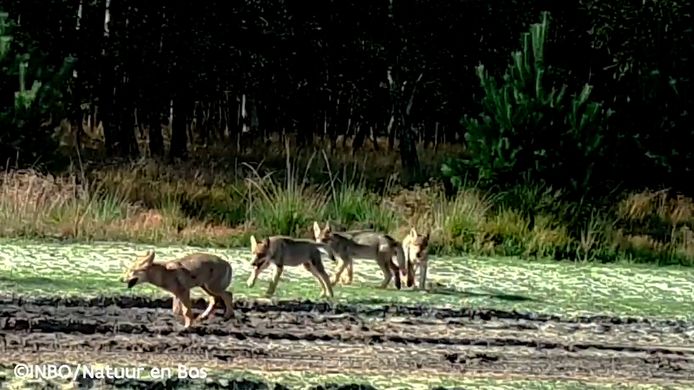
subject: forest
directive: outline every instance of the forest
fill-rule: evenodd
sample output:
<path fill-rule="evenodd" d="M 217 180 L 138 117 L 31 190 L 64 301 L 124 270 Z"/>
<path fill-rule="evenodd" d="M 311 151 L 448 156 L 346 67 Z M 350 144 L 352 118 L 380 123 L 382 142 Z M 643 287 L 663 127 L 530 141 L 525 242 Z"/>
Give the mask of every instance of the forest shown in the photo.
<path fill-rule="evenodd" d="M 369 226 L 396 232 L 416 224 L 432 231 L 435 250 L 611 260 L 627 257 L 665 263 L 690 263 L 692 258 L 694 135 L 692 123 L 692 16 L 686 1 L 449 1 L 316 2 L 247 0 L 235 4 L 120 0 L 1 0 L 0 5 L 0 157 L 7 169 L 2 179 L 2 214 L 10 220 L 5 234 L 97 238 L 117 237 L 149 241 L 176 236 L 179 241 L 228 244 L 230 234 L 245 243 L 248 232 L 307 234 L 312 219 L 330 219 L 348 226 Z M 125 230 L 126 225 L 142 225 L 140 234 Z M 46 193 L 61 195 L 48 200 Z"/>

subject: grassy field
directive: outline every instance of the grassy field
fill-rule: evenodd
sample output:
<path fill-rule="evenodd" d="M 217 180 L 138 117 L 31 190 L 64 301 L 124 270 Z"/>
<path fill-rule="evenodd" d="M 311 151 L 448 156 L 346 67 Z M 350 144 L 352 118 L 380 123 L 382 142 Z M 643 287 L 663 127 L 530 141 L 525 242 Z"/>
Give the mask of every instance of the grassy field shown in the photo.
<path fill-rule="evenodd" d="M 492 308 L 553 314 L 565 316 L 590 315 L 605 315 L 670 319 L 694 319 L 694 302 L 691 298 L 694 287 L 694 271 L 684 267 L 654 267 L 631 265 L 570 264 L 544 261 L 523 262 L 513 258 L 465 257 L 432 257 L 429 274 L 433 289 L 429 292 L 406 290 L 379 290 L 380 274 L 375 263 L 370 261 L 358 261 L 355 266 L 354 285 L 336 287 L 336 301 L 366 304 L 400 303 L 421 305 Z M 154 247 L 140 244 L 115 243 L 72 244 L 37 242 L 22 240 L 3 240 L 0 252 L 0 290 L 3 294 L 96 296 L 131 295 L 165 296 L 163 291 L 145 285 L 129 291 L 118 279 L 122 271 L 137 256 Z M 218 254 L 232 262 L 234 270 L 233 293 L 238 297 L 260 298 L 264 293 L 272 272 L 266 271 L 252 290 L 244 285 L 250 271 L 250 251 L 239 249 L 208 249 L 179 246 L 156 247 L 157 259 L 168 260 L 199 250 Z M 275 294 L 276 299 L 317 299 L 320 291 L 317 282 L 302 268 L 287 268 Z M 328 263 L 328 268 L 331 273 L 335 265 Z"/>
<path fill-rule="evenodd" d="M 373 261 L 356 261 L 353 286 L 336 286 L 336 302 L 364 307 L 400 304 L 410 306 L 493 309 L 546 314 L 572 318 L 579 316 L 644 317 L 650 320 L 694 320 L 694 304 L 690 297 L 694 288 L 694 271 L 686 266 L 659 267 L 631 264 L 604 265 L 547 261 L 521 261 L 515 258 L 470 256 L 460 257 L 432 256 L 430 263 L 431 292 L 374 288 L 380 281 L 379 269 Z M 123 270 L 139 255 L 150 249 L 155 249 L 158 260 L 168 260 L 196 251 L 215 253 L 230 261 L 234 268 L 233 291 L 236 298 L 260 298 L 267 287 L 272 272 L 266 271 L 253 289 L 244 285 L 250 271 L 250 251 L 246 249 L 217 249 L 188 246 L 157 246 L 119 242 L 73 243 L 10 239 L 2 239 L 0 243 L 0 296 L 17 295 L 28 297 L 85 297 L 126 296 L 168 297 L 162 290 L 146 285 L 130 290 L 118 279 Z M 213 382 L 225 385 L 232 383 L 278 384 L 293 389 L 325 388 L 330 384 L 335 386 L 360 384 L 380 388 L 431 389 L 435 388 L 504 389 L 686 389 L 684 385 L 646 384 L 631 380 L 566 376 L 562 381 L 552 377 L 535 377 L 529 380 L 526 376 L 494 374 L 436 375 L 423 373 L 391 375 L 382 372 L 361 374 L 301 373 L 278 369 L 260 369 L 215 371 L 211 361 L 200 361 L 197 365 L 211 370 L 208 380 L 196 380 L 176 385 L 180 388 L 204 388 Z M 319 300 L 319 285 L 301 268 L 287 268 L 274 296 L 280 302 L 294 300 Z M 0 380 L 7 389 L 24 388 L 33 384 L 12 375 L 10 366 L 0 364 Z M 118 365 L 119 354 L 104 354 L 103 361 L 90 359 L 89 364 Z M 160 366 L 164 363 L 149 363 L 149 355 L 126 356 L 128 367 L 135 358 L 139 364 Z M 565 338 L 569 342 L 578 336 L 570 334 Z M 193 296 L 202 296 L 200 291 L 193 290 Z M 58 360 L 62 363 L 75 364 L 70 360 Z M 328 269 L 331 273 L 335 265 L 328 263 Z M 537 336 L 549 337 L 540 331 Z M 189 365 L 196 366 L 192 359 Z"/>

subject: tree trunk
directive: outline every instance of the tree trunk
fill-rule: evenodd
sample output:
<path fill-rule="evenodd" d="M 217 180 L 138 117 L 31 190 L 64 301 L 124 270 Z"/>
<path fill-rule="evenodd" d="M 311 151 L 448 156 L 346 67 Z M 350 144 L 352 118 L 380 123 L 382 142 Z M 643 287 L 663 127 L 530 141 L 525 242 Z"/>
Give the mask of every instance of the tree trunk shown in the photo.
<path fill-rule="evenodd" d="M 203 143 L 201 144 L 206 145 L 209 141 L 208 124 L 205 120 L 204 116 L 204 112 L 206 108 L 205 100 L 201 100 L 197 102 L 195 110 L 195 131 L 198 137 L 198 142 Z"/>
<path fill-rule="evenodd" d="M 132 87 L 129 79 L 123 76 L 121 79 L 121 84 L 116 92 L 116 106 L 119 114 L 115 122 L 118 122 L 118 133 L 119 145 L 118 152 L 120 156 L 127 157 L 135 157 L 139 155 L 139 150 L 134 130 L 135 120 L 133 103 L 135 99 L 132 93 Z"/>
<path fill-rule="evenodd" d="M 164 153 L 164 148 L 162 132 L 162 125 L 167 124 L 168 120 L 162 113 L 160 107 L 155 104 L 151 104 L 148 114 L 148 122 L 149 146 L 149 150 L 152 157 L 163 157 Z"/>
<path fill-rule="evenodd" d="M 174 98 L 173 107 L 173 114 L 172 127 L 171 131 L 172 135 L 169 155 L 171 160 L 178 158 L 185 159 L 187 158 L 187 146 L 188 142 L 187 135 L 187 114 L 188 106 L 182 93 L 178 93 Z"/>
<path fill-rule="evenodd" d="M 416 145 L 414 141 L 415 135 L 410 124 L 403 118 L 401 118 L 399 126 L 400 140 L 400 156 L 403 169 L 403 176 L 406 183 L 416 179 L 419 175 L 420 167 Z"/>
<path fill-rule="evenodd" d="M 395 138 L 396 130 L 394 125 L 395 123 L 395 117 L 391 115 L 387 126 L 388 140 L 388 148 L 389 152 L 394 150 Z"/>
<path fill-rule="evenodd" d="M 115 156 L 118 148 L 118 141 L 116 127 L 114 120 L 113 110 L 114 104 L 114 95 L 113 76 L 112 69 L 106 72 L 107 65 L 112 68 L 109 56 L 102 58 L 102 66 L 101 93 L 99 99 L 99 116 L 103 127 L 105 148 L 108 156 Z"/>

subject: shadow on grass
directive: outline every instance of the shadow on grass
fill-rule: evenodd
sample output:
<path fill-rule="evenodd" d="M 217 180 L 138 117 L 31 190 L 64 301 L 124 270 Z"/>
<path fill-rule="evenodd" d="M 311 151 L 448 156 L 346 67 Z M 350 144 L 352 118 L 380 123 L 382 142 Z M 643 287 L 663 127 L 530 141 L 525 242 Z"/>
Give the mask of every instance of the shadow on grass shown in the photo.
<path fill-rule="evenodd" d="M 415 297 L 423 297 L 428 296 L 435 299 L 436 296 L 445 297 L 452 297 L 461 299 L 470 298 L 485 298 L 489 300 L 493 300 L 509 302 L 538 302 L 534 299 L 523 295 L 505 293 L 497 290 L 477 291 L 465 291 L 442 285 L 435 285 L 425 291 L 404 288 L 396 293 L 402 297 L 402 294 L 410 295 L 414 299 L 398 302 L 402 304 L 413 303 L 423 303 Z M 351 304 L 378 305 L 391 304 L 396 303 L 397 299 L 395 294 L 387 294 L 392 292 L 390 291 L 384 295 L 382 289 L 381 292 L 376 292 L 373 296 L 369 297 L 360 296 L 349 300 Z M 395 297 L 394 301 L 388 300 Z"/>
<path fill-rule="evenodd" d="M 344 303 L 351 305 L 384 306 L 395 305 L 425 305 L 429 306 L 461 300 L 468 298 L 481 298 L 488 301 L 501 301 L 509 303 L 535 301 L 529 297 L 492 290 L 472 291 L 458 290 L 449 286 L 434 284 L 426 292 L 407 288 L 400 290 L 389 289 L 383 290 L 352 286 L 346 290 L 347 294 L 342 295 L 339 287 L 335 291 L 335 296 L 344 298 Z M 126 286 L 114 280 L 101 280 L 97 282 L 91 279 L 71 278 L 53 278 L 41 276 L 21 276 L 13 277 L 6 275 L 0 275 L 0 291 L 12 291 L 22 294 L 43 294 L 58 291 L 69 294 L 73 293 L 90 295 L 113 296 L 128 295 Z M 297 289 L 282 290 L 281 287 L 290 287 L 281 285 L 273 298 L 281 300 L 300 300 L 323 301 L 318 296 L 319 292 L 316 286 L 306 284 Z M 231 287 L 236 294 L 246 295 L 251 299 L 261 298 L 261 294 L 265 291 L 267 282 L 260 283 L 251 289 L 238 285 Z M 447 299 L 437 302 L 436 296 L 443 298 L 453 298 L 453 300 Z"/>
<path fill-rule="evenodd" d="M 487 290 L 487 292 L 460 291 L 450 287 L 442 286 L 435 286 L 426 292 L 435 295 L 458 296 L 462 298 L 479 297 L 484 297 L 497 300 L 516 302 L 536 301 L 534 299 L 523 295 L 509 294 L 499 291 Z"/>

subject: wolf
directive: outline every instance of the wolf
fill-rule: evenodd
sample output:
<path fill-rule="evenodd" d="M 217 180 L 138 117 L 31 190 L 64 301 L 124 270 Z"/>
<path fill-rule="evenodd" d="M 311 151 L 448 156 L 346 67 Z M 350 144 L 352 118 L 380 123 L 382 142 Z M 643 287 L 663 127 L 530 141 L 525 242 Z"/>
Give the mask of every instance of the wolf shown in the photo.
<path fill-rule="evenodd" d="M 425 235 L 417 232 L 416 228 L 412 227 L 409 233 L 402 241 L 402 245 L 408 265 L 408 269 L 412 270 L 413 278 L 418 270 L 420 271 L 419 279 L 417 287 L 419 289 L 424 290 L 425 286 L 428 268 L 428 248 L 430 233 Z"/>
<path fill-rule="evenodd" d="M 188 328 L 195 322 L 212 317 L 214 307 L 220 299 L 224 305 L 224 319 L 227 320 L 233 317 L 233 294 L 227 290 L 232 280 L 232 268 L 230 263 L 215 255 L 204 253 L 194 253 L 176 260 L 164 262 L 154 262 L 155 251 L 148 251 L 145 256 L 139 258 L 126 270 L 121 278 L 121 282 L 127 283 L 127 288 L 132 288 L 137 284 L 149 283 L 165 290 L 173 294 L 173 302 L 172 309 L 175 315 L 184 315 L 184 328 Z M 195 287 L 200 287 L 209 297 L 209 304 L 205 311 L 198 317 L 194 318 L 190 297 L 190 290 Z"/>
<path fill-rule="evenodd" d="M 411 287 L 414 282 L 413 278 L 405 260 L 403 249 L 400 243 L 389 235 L 369 230 L 364 230 L 340 232 L 334 232 L 328 222 L 322 230 L 317 221 L 314 221 L 313 228 L 316 242 L 327 244 L 334 253 L 342 260 L 331 284 L 336 285 L 345 269 L 347 270 L 347 280 L 342 283 L 351 284 L 353 280 L 353 258 L 363 258 L 375 260 L 381 269 L 384 279 L 378 288 L 386 288 L 393 277 L 396 288 L 401 290 L 401 279 L 400 274 L 407 275 L 407 285 Z M 392 262 L 393 257 L 397 258 L 397 265 Z"/>
<path fill-rule="evenodd" d="M 250 289 L 255 283 L 259 275 L 271 264 L 275 264 L 275 270 L 273 278 L 265 295 L 269 299 L 274 293 L 283 270 L 284 266 L 296 266 L 303 265 L 318 281 L 322 291 L 320 297 L 326 297 L 333 298 L 333 290 L 320 253 L 324 251 L 332 261 L 336 260 L 330 248 L 325 245 L 304 239 L 298 239 L 285 236 L 270 236 L 259 242 L 251 235 L 251 251 L 254 256 L 251 262 L 253 270 L 247 281 L 247 285 Z"/>

